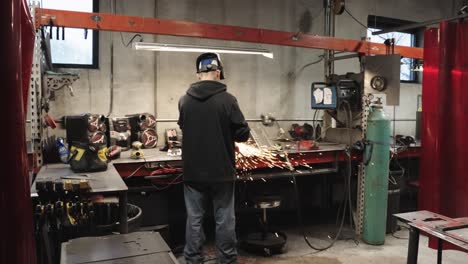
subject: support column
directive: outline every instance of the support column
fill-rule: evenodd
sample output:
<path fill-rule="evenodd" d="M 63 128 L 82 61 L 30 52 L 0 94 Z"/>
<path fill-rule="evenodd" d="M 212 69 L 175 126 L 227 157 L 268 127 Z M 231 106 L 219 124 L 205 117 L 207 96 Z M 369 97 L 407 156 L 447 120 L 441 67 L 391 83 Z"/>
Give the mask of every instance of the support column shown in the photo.
<path fill-rule="evenodd" d="M 27 164 L 25 133 L 25 116 L 22 97 L 21 44 L 21 0 L 2 0 L 0 4 L 0 31 L 2 35 L 2 46 L 0 53 L 3 63 L 0 63 L 0 106 L 2 133 L 4 137 L 1 141 L 3 153 L 0 163 L 1 168 L 0 179 L 0 209 L 1 213 L 0 228 L 0 263 L 9 263 L 26 264 L 35 263 L 35 254 L 33 238 L 32 204 L 31 205 L 29 178 L 27 170 Z"/>

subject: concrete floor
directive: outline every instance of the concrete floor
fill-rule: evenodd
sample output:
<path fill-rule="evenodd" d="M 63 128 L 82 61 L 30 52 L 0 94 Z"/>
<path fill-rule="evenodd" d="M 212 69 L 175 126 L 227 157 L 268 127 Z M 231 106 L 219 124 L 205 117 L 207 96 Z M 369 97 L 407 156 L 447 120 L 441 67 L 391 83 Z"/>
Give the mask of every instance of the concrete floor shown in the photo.
<path fill-rule="evenodd" d="M 272 263 L 285 264 L 293 263 L 296 264 L 361 264 L 365 263 L 388 264 L 402 264 L 406 263 L 407 248 L 408 239 L 408 232 L 406 228 L 393 234 L 397 237 L 387 235 L 385 245 L 381 246 L 371 246 L 361 242 L 357 244 L 352 240 L 343 240 L 337 241 L 333 247 L 323 252 L 316 253 L 308 247 L 303 238 L 301 233 L 297 230 L 286 230 L 288 241 L 283 254 L 270 257 L 256 256 L 240 250 L 238 261 L 239 264 L 268 264 Z M 418 263 L 429 264 L 436 263 L 436 251 L 427 247 L 428 241 L 427 237 L 421 236 L 420 240 L 419 255 Z M 443 252 L 443 264 L 468 264 L 468 255 L 458 251 L 449 250 Z M 310 237 L 328 237 L 324 234 L 332 227 L 321 227 L 315 226 L 309 230 L 311 231 Z M 206 248 L 206 259 L 211 259 L 215 258 L 213 246 L 208 245 Z M 311 243 L 318 247 L 327 245 L 328 242 L 314 238 L 310 238 Z M 217 260 L 212 260 L 205 262 L 208 264 L 214 264 Z M 185 264 L 183 257 L 179 257 L 180 264 Z"/>

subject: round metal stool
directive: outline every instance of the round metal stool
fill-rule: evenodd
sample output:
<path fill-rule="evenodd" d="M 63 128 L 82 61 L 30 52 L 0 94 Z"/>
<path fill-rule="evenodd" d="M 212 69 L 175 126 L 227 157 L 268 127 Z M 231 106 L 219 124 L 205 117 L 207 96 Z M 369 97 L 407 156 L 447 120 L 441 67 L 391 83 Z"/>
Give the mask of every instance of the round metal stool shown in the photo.
<path fill-rule="evenodd" d="M 245 250 L 255 253 L 261 253 L 268 256 L 270 255 L 282 253 L 283 248 L 286 243 L 287 239 L 286 235 L 284 233 L 270 229 L 267 219 L 267 209 L 275 208 L 281 205 L 281 196 L 261 196 L 253 199 L 254 207 L 262 210 L 261 227 L 262 230 L 248 234 L 242 243 Z"/>

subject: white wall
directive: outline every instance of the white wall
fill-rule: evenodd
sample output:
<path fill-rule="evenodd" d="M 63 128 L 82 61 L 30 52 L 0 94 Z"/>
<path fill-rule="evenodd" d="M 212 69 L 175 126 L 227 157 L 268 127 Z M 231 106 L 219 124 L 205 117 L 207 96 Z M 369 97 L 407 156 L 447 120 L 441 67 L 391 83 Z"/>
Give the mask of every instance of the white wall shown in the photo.
<path fill-rule="evenodd" d="M 158 118 L 178 118 L 177 102 L 180 96 L 184 94 L 190 83 L 195 81 L 195 54 L 138 52 L 122 46 L 119 33 L 100 32 L 100 70 L 76 70 L 81 76 L 74 86 L 76 96 L 71 98 L 66 90 L 58 92 L 56 101 L 51 103 L 51 112 L 56 118 L 62 115 L 77 114 L 87 112 L 107 114 L 109 110 L 110 95 L 110 40 L 114 42 L 114 106 L 112 116 L 121 116 L 126 114 L 142 112 L 155 112 Z M 281 118 L 312 118 L 313 112 L 310 108 L 310 83 L 323 80 L 323 63 L 313 65 L 298 74 L 298 69 L 308 63 L 317 59 L 324 51 L 319 50 L 244 43 L 163 36 L 144 35 L 144 41 L 151 42 L 212 44 L 222 46 L 251 47 L 267 48 L 273 52 L 276 58 L 272 60 L 259 56 L 235 55 L 226 55 L 222 56 L 226 71 L 226 83 L 229 91 L 236 96 L 244 113 L 247 118 L 258 118 L 260 114 L 270 112 Z M 297 31 L 297 25 L 300 15 L 307 7 L 315 17 L 310 34 L 323 35 L 323 23 L 322 0 L 267 0 L 222 0 L 218 1 L 206 0 L 139 0 L 137 1 L 117 1 L 117 13 L 121 14 L 233 25 L 289 31 Z M 436 0 L 396 0 L 392 1 L 346 0 L 348 10 L 361 21 L 366 23 L 368 14 L 372 14 L 415 21 L 421 21 L 446 16 L 453 10 L 452 5 Z M 401 91 L 401 106 L 396 108 L 396 118 L 415 118 L 416 98 L 421 91 L 421 86 L 417 84 L 403 84 Z M 366 35 L 365 29 L 353 21 L 346 13 L 336 18 L 336 37 L 359 39 Z M 356 59 L 337 63 L 336 73 L 356 72 L 360 68 Z M 414 124 L 410 122 L 399 123 L 397 125 L 397 133 L 414 134 Z M 101 12 L 110 13 L 109 1 L 101 1 Z M 175 127 L 176 123 L 160 123 L 158 128 Z M 133 34 L 123 33 L 125 40 L 129 40 Z M 392 116 L 392 108 L 388 114 Z"/>

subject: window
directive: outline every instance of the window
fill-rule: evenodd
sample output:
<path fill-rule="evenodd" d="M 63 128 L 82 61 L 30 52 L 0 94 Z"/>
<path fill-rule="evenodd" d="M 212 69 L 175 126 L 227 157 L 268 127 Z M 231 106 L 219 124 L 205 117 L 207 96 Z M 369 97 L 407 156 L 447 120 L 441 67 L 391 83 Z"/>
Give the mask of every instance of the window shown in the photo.
<path fill-rule="evenodd" d="M 372 16 L 368 16 L 368 25 L 367 36 L 371 42 L 382 43 L 387 39 L 394 38 L 395 40 L 395 45 L 402 46 L 408 46 L 413 47 L 417 46 L 417 38 L 418 32 L 413 30 L 414 31 L 396 32 L 390 32 L 385 34 L 377 35 L 372 35 L 372 31 L 373 32 L 396 27 L 412 23 L 414 23 L 409 21 L 399 20 L 384 17 Z M 401 63 L 400 80 L 404 82 L 417 82 L 417 72 L 414 71 L 415 60 L 410 58 L 402 58 Z"/>
<path fill-rule="evenodd" d="M 52 61 L 55 67 L 76 68 L 98 68 L 98 31 L 86 30 L 82 29 L 66 28 L 65 29 L 64 35 L 61 27 L 58 31 L 54 26 L 52 33 L 52 39 L 50 39 L 50 45 Z M 42 8 L 65 10 L 85 12 L 98 12 L 99 0 L 42 0 Z M 48 26 L 46 30 L 50 31 Z"/>

